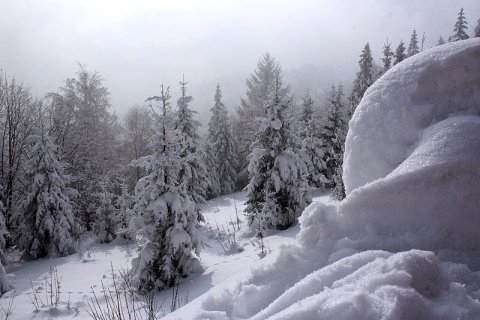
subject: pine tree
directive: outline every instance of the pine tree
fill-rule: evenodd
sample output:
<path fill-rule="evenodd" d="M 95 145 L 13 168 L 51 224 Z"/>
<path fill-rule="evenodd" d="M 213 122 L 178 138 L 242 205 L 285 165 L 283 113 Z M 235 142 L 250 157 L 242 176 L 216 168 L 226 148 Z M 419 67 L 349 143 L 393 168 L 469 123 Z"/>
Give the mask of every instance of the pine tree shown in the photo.
<path fill-rule="evenodd" d="M 407 56 L 405 53 L 406 48 L 405 50 L 404 42 L 402 41 L 400 41 L 400 43 L 396 49 L 393 65 L 395 65 L 399 63 L 407 58 Z"/>
<path fill-rule="evenodd" d="M 296 224 L 300 215 L 305 207 L 311 202 L 311 197 L 305 176 L 306 169 L 304 163 L 288 143 L 294 133 L 290 126 L 290 122 L 285 118 L 285 114 L 291 102 L 283 97 L 282 92 L 281 78 L 277 77 L 276 86 L 272 96 L 268 97 L 263 103 L 265 116 L 262 121 L 254 143 L 252 152 L 249 157 L 249 164 L 248 169 L 250 178 L 250 182 L 247 187 L 247 199 L 245 213 L 248 219 L 249 225 L 256 229 L 261 236 L 263 229 L 271 228 L 280 229 L 286 229 Z"/>
<path fill-rule="evenodd" d="M 110 186 L 111 184 L 107 176 L 104 176 L 101 182 L 100 187 L 100 191 L 97 195 L 99 204 L 96 210 L 96 217 L 93 229 L 94 229 L 98 242 L 103 243 L 108 243 L 114 240 L 116 236 L 116 227 L 114 219 L 115 208 L 113 203 L 114 195 L 110 190 Z"/>
<path fill-rule="evenodd" d="M 68 195 L 74 193 L 66 186 L 70 179 L 64 173 L 64 167 L 56 158 L 57 147 L 45 133 L 40 136 L 33 135 L 28 138 L 33 145 L 31 152 L 31 157 L 26 164 L 26 179 L 29 183 L 28 193 L 16 218 L 19 224 L 18 240 L 19 246 L 23 251 L 23 258 L 36 259 L 44 257 L 66 256 L 75 252 L 75 244 L 80 231 L 74 214 L 71 200 Z"/>
<path fill-rule="evenodd" d="M 120 188 L 121 192 L 116 201 L 115 204 L 114 220 L 116 227 L 117 231 L 116 233 L 124 238 L 129 239 L 133 239 L 133 236 L 129 232 L 129 223 L 132 216 L 132 208 L 134 199 L 131 194 L 130 196 L 127 178 L 123 178 L 120 182 Z"/>
<path fill-rule="evenodd" d="M 181 170 L 185 167 L 184 162 L 190 161 L 181 154 L 184 150 L 180 143 L 184 142 L 180 129 L 174 127 L 169 100 L 170 98 L 168 87 L 165 91 L 162 85 L 161 95 L 149 98 L 148 101 L 156 101 L 160 103 L 160 113 L 154 113 L 157 130 L 152 138 L 152 144 L 153 154 L 141 158 L 132 162 L 133 166 L 139 166 L 145 169 L 147 175 L 140 179 L 135 188 L 136 203 L 134 209 L 136 225 L 140 227 L 137 231 L 138 236 L 142 235 L 146 240 L 138 257 L 132 260 L 132 272 L 134 284 L 143 292 L 171 287 L 177 283 L 179 277 L 185 277 L 200 267 L 198 258 L 202 244 L 201 236 L 196 228 L 198 221 L 198 215 L 195 209 L 195 203 L 186 185 L 180 178 Z"/>
<path fill-rule="evenodd" d="M 209 181 L 209 186 L 206 193 L 207 199 L 211 199 L 216 197 L 220 195 L 221 191 L 220 182 L 218 174 L 217 163 L 215 156 L 214 147 L 208 138 L 204 144 L 204 153 L 205 159 L 203 160 L 206 166 L 208 179 Z"/>
<path fill-rule="evenodd" d="M 394 55 L 392 50 L 391 49 L 391 43 L 388 42 L 388 38 L 386 42 L 384 45 L 383 49 L 383 53 L 384 57 L 381 59 L 383 64 L 383 73 L 384 73 L 391 68 Z"/>
<path fill-rule="evenodd" d="M 281 88 L 278 94 L 282 99 L 288 99 L 290 92 L 290 85 L 283 85 L 283 77 L 281 67 L 274 57 L 267 52 L 257 63 L 257 67 L 251 75 L 246 81 L 247 88 L 246 95 L 246 99 L 241 98 L 241 104 L 236 110 L 237 116 L 234 130 L 237 139 L 239 158 L 239 181 L 247 183 L 248 169 L 247 171 L 248 162 L 247 157 L 250 153 L 252 144 L 255 140 L 255 136 L 258 131 L 260 125 L 257 119 L 265 116 L 264 109 L 264 102 L 274 94 L 277 79 L 279 79 L 281 84 Z M 240 187 L 244 188 L 245 184 Z"/>
<path fill-rule="evenodd" d="M 300 133 L 300 138 L 302 139 L 301 152 L 301 158 L 304 159 L 307 170 L 307 180 L 310 186 L 323 189 L 328 181 L 325 175 L 327 170 L 325 159 L 325 146 L 321 137 L 321 131 L 318 119 L 314 118 L 313 105 L 313 101 L 310 95 L 308 93 L 302 100 L 302 114 L 299 120 L 302 124 L 303 129 Z"/>
<path fill-rule="evenodd" d="M 474 37 L 480 37 L 480 18 L 477 22 L 477 25 L 474 30 L 475 34 L 474 32 Z"/>
<path fill-rule="evenodd" d="M 463 7 L 459 11 L 457 20 L 454 26 L 454 35 L 450 37 L 449 36 L 449 41 L 452 42 L 456 41 L 469 39 L 469 37 L 466 31 L 468 29 Z"/>
<path fill-rule="evenodd" d="M 360 71 L 358 72 L 355 81 L 354 79 L 353 89 L 349 99 L 350 101 L 350 115 L 353 114 L 357 106 L 360 102 L 367 89 L 374 83 L 375 79 L 374 67 L 373 60 L 368 42 L 362 51 L 359 62 Z"/>
<path fill-rule="evenodd" d="M 213 164 L 215 169 L 219 184 L 219 194 L 223 195 L 231 193 L 236 190 L 237 174 L 238 164 L 237 159 L 238 155 L 236 142 L 233 136 L 232 128 L 226 107 L 222 101 L 222 93 L 219 85 L 217 85 L 216 91 L 214 99 L 215 105 L 209 110 L 213 113 L 208 125 L 208 140 L 212 149 L 212 156 L 215 160 Z"/>
<path fill-rule="evenodd" d="M 441 35 L 438 40 L 436 45 L 438 45 L 436 46 L 442 45 L 446 43 L 443 37 Z"/>
<path fill-rule="evenodd" d="M 179 176 L 181 183 L 185 184 L 186 190 L 192 197 L 198 217 L 198 221 L 205 221 L 201 212 L 202 206 L 205 202 L 206 193 L 209 187 L 209 182 L 207 178 L 207 170 L 204 162 L 205 156 L 198 130 L 201 125 L 200 122 L 194 119 L 195 112 L 189 108 L 189 103 L 194 99 L 186 94 L 186 86 L 188 83 L 183 80 L 180 82 L 181 88 L 181 96 L 177 101 L 178 110 L 175 114 L 174 127 L 180 134 L 180 139 L 179 144 L 181 148 L 179 155 L 186 161 L 182 161 L 182 167 Z"/>
<path fill-rule="evenodd" d="M 418 46 L 418 42 L 416 30 L 414 29 L 411 37 L 409 45 L 407 51 L 407 56 L 410 57 L 414 55 L 419 53 L 420 51 Z"/>
<path fill-rule="evenodd" d="M 336 89 L 333 85 L 329 95 L 327 107 L 326 120 L 323 126 L 322 134 L 322 138 L 326 146 L 325 151 L 325 159 L 329 174 L 328 177 L 333 188 L 332 197 L 338 200 L 345 198 L 345 192 L 343 184 L 342 173 L 345 140 L 348 127 L 347 122 L 347 114 L 343 96 L 343 87 L 340 83 Z"/>

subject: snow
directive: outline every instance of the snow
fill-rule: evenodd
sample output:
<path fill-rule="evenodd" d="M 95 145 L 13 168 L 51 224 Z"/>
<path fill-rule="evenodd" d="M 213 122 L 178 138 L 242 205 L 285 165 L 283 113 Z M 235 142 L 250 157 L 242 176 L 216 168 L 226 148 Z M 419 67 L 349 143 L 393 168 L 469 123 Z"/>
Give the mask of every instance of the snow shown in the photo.
<path fill-rule="evenodd" d="M 479 115 L 480 107 L 480 66 L 478 38 L 435 47 L 409 58 L 393 67 L 367 90 L 366 95 L 357 109 L 349 125 L 350 129 L 347 136 L 344 166 L 344 181 L 347 194 L 357 188 L 375 180 L 386 176 L 410 156 L 421 140 L 425 129 L 451 116 L 464 114 Z"/>
<path fill-rule="evenodd" d="M 264 243 L 267 252 L 261 252 L 259 239 L 246 226 L 242 213 L 245 206 L 245 193 L 239 193 L 210 200 L 204 206 L 205 224 L 199 229 L 207 244 L 200 256 L 203 270 L 180 281 L 179 294 L 188 293 L 189 303 L 174 312 L 168 313 L 173 290 L 157 293 L 156 297 L 166 314 L 166 319 L 480 319 L 480 219 L 480 170 L 478 164 L 480 153 L 480 38 L 447 44 L 425 51 L 396 65 L 367 91 L 351 122 L 347 140 L 345 165 L 346 199 L 339 203 L 328 201 L 328 194 L 316 195 L 300 217 L 300 225 L 281 232 L 265 233 Z M 16 287 L 0 298 L 0 306 L 7 308 L 10 296 L 15 295 L 13 319 L 72 318 L 89 319 L 87 303 L 93 297 L 92 289 L 101 297 L 101 280 L 110 288 L 113 280 L 111 266 L 116 270 L 130 266 L 136 244 L 118 243 L 97 244 L 80 254 L 62 258 L 21 261 L 8 251 L 6 269 L 10 284 Z M 62 279 L 61 303 L 56 307 L 43 306 L 37 312 L 28 297 L 33 285 L 44 296 L 51 266 L 56 266 Z"/>

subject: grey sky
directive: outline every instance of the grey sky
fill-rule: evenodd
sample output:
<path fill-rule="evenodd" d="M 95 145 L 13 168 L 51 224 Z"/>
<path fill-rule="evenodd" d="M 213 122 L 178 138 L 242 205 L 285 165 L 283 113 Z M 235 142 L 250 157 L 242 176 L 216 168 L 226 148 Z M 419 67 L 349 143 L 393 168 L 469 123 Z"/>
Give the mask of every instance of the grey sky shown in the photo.
<path fill-rule="evenodd" d="M 122 113 L 129 107 L 156 93 L 160 84 L 177 86 L 184 72 L 190 84 L 214 81 L 221 76 L 239 73 L 252 73 L 260 56 L 268 50 L 286 70 L 297 69 L 307 64 L 334 67 L 342 78 L 352 77 L 356 71 L 359 55 L 365 43 L 369 42 L 376 62 L 380 62 L 382 46 L 388 36 L 394 50 L 402 38 L 408 44 L 412 30 L 416 28 L 420 41 L 424 31 L 426 36 L 425 48 L 433 46 L 441 34 L 446 40 L 451 35 L 460 7 L 464 7 L 471 34 L 480 16 L 480 0 L 455 1 L 451 0 L 342 0 L 335 1 L 313 0 L 284 1 L 280 0 L 166 1 L 78 0 L 0 0 L 0 69 L 31 86 L 34 94 L 40 96 L 61 86 L 66 78 L 73 77 L 77 69 L 76 60 L 85 65 L 89 71 L 98 71 L 106 81 L 105 85 L 111 92 L 112 103 L 116 111 Z M 209 93 L 213 98 L 214 86 Z"/>

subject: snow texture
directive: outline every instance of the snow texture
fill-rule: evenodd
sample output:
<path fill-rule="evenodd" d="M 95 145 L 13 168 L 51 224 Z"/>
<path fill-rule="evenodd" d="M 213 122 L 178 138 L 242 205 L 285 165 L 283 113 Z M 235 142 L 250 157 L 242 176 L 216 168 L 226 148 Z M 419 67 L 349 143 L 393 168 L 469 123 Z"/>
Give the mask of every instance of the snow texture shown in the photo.
<path fill-rule="evenodd" d="M 478 116 L 480 111 L 480 50 L 477 39 L 433 48 L 407 59 L 400 64 L 396 65 L 370 87 L 349 124 L 350 128 L 347 136 L 344 167 L 344 181 L 347 195 L 356 188 L 388 175 L 412 154 L 422 139 L 424 130 L 436 123 L 456 115 L 466 114 Z"/>
<path fill-rule="evenodd" d="M 346 199 L 338 204 L 312 203 L 300 217 L 301 228 L 295 243 L 270 256 L 246 274 L 228 280 L 166 318 L 175 319 L 458 319 L 480 319 L 480 264 L 478 258 L 480 215 L 480 171 L 477 166 L 480 155 L 480 39 L 447 44 L 418 54 L 393 67 L 367 91 L 350 124 L 346 147 L 345 169 Z"/>

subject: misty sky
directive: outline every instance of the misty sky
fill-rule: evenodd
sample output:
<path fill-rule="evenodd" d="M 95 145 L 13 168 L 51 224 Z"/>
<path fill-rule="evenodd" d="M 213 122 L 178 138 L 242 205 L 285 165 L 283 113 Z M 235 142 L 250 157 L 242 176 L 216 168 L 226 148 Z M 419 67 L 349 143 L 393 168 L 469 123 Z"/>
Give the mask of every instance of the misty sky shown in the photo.
<path fill-rule="evenodd" d="M 0 69 L 31 87 L 34 95 L 41 96 L 62 86 L 65 79 L 74 76 L 78 69 L 76 60 L 85 65 L 88 71 L 98 71 L 105 80 L 105 86 L 111 91 L 111 101 L 117 113 L 121 113 L 129 107 L 157 93 L 160 84 L 176 86 L 184 73 L 190 84 L 214 81 L 221 76 L 243 73 L 250 74 L 255 68 L 258 60 L 268 50 L 285 70 L 297 69 L 307 64 L 334 67 L 340 76 L 350 81 L 357 70 L 359 55 L 365 44 L 369 42 L 376 62 L 380 63 L 382 46 L 388 37 L 394 50 L 402 38 L 408 45 L 413 29 L 417 30 L 420 41 L 424 31 L 426 36 L 425 48 L 435 45 L 440 35 L 447 39 L 451 36 L 460 6 L 464 8 L 471 36 L 480 16 L 480 0 L 455 1 L 449 0 L 306 0 L 284 1 L 280 0 L 168 1 L 76 0 L 0 0 Z M 213 97 L 214 87 L 209 94 Z"/>

